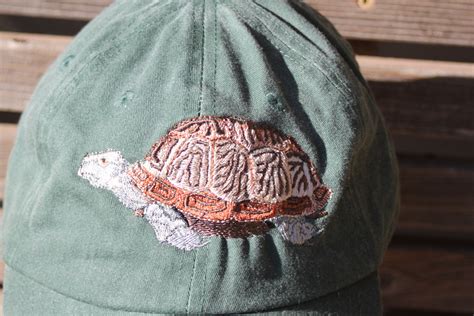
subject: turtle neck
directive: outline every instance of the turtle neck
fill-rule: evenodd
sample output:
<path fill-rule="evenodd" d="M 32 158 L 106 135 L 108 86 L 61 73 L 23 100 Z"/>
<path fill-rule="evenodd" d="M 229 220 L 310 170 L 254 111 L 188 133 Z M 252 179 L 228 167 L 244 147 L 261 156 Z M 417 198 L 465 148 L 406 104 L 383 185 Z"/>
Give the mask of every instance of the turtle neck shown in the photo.
<path fill-rule="evenodd" d="M 127 168 L 124 168 L 124 171 L 118 175 L 110 189 L 118 198 L 125 206 L 133 210 L 141 209 L 145 207 L 149 204 L 146 197 L 143 194 L 132 182 L 130 177 L 127 172 Z"/>

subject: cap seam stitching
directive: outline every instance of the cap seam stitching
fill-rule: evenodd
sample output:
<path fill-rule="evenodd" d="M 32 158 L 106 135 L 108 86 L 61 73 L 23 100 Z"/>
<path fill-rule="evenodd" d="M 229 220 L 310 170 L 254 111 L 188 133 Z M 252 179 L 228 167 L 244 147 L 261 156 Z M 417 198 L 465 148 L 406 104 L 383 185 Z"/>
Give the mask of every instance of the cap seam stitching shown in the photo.
<path fill-rule="evenodd" d="M 305 60 L 313 64 L 327 77 L 329 76 L 319 67 L 311 60 L 308 59 L 295 49 L 288 44 L 282 39 L 277 35 L 275 33 L 275 37 L 281 41 L 284 45 L 292 51 L 301 56 Z M 261 11 L 262 15 L 264 15 L 271 20 L 279 20 L 274 17 L 266 10 L 269 10 L 265 8 L 260 4 L 255 2 L 255 0 L 253 0 L 249 3 L 257 9 Z M 345 89 L 349 92 L 350 88 L 343 82 L 345 81 L 340 80 L 338 73 L 333 73 L 339 80 L 342 85 L 337 84 L 328 78 L 333 84 Z M 255 14 L 254 14 L 257 20 L 258 20 L 270 31 L 272 30 Z M 286 29 L 281 28 L 282 32 L 286 35 L 291 36 Z M 323 52 L 319 52 L 324 56 L 328 56 Z M 323 60 L 319 61 L 326 64 Z"/>
<path fill-rule="evenodd" d="M 94 61 L 97 56 L 108 51 L 112 45 L 107 48 L 90 56 L 78 67 L 73 67 L 62 74 L 62 76 L 65 80 L 60 81 L 43 97 L 41 102 L 35 106 L 37 113 L 41 113 L 44 115 L 54 117 L 56 112 L 56 111 L 46 106 L 50 98 L 57 92 L 61 96 L 63 92 L 61 89 L 65 90 L 69 87 L 72 81 L 80 74 L 87 63 Z M 60 63 L 64 58 L 71 55 L 69 51 L 64 51 L 50 67 L 49 70 L 53 71 L 59 71 L 56 68 L 61 66 Z M 44 124 L 40 124 L 36 127 L 38 135 L 36 139 L 48 137 L 48 134 L 45 128 Z M 51 71 L 49 71 L 41 77 L 37 89 L 43 83 L 46 76 L 51 75 Z M 103 10 L 105 12 L 110 10 L 119 4 L 113 3 Z M 44 156 L 40 149 L 36 152 L 40 160 L 43 155 Z M 112 43 L 120 36 L 118 35 L 111 39 Z M 26 109 L 29 113 L 32 108 L 29 105 Z M 157 5 L 156 2 L 149 7 L 153 7 Z M 172 2 L 169 2 L 163 6 L 168 6 Z M 67 46 L 71 49 L 73 43 Z M 129 26 L 135 22 L 133 21 L 128 24 Z M 37 140 L 38 144 L 41 144 L 41 141 Z M 91 24 L 95 23 L 91 20 Z M 57 107 L 53 108 L 57 110 Z"/>
<path fill-rule="evenodd" d="M 218 2 L 214 3 L 214 64 L 213 85 L 213 106 L 215 110 L 216 104 L 216 90 L 217 84 L 216 86 L 217 76 L 217 8 Z"/>
<path fill-rule="evenodd" d="M 189 313 L 189 310 L 191 305 L 192 287 L 194 282 L 196 270 L 197 252 L 199 251 L 195 251 L 194 256 L 192 272 L 192 276 L 190 282 L 188 292 L 188 296 L 186 308 L 186 313 Z"/>
<path fill-rule="evenodd" d="M 202 109 L 203 93 L 203 87 L 204 65 L 204 53 L 205 47 L 204 49 L 205 39 L 205 13 L 206 1 L 204 0 L 202 5 L 201 22 L 202 35 L 201 46 L 200 84 L 200 95 L 198 103 L 198 111 L 197 116 L 201 116 Z M 198 249 L 194 254 L 193 266 L 188 291 L 188 296 L 185 310 L 188 314 L 191 306 L 192 289 L 196 273 L 196 269 L 197 255 Z M 196 27 L 193 27 L 193 43 L 195 43 L 196 37 Z M 195 9 L 193 9 L 192 17 L 193 23 L 195 19 Z"/>
<path fill-rule="evenodd" d="M 232 0 L 227 3 L 241 19 L 242 23 L 248 23 L 247 19 L 253 22 L 255 27 L 258 29 L 264 29 L 273 36 L 267 36 L 268 40 L 275 46 L 281 54 L 293 62 L 304 71 L 306 71 L 308 67 L 302 64 L 301 60 L 308 62 L 309 66 L 319 71 L 326 79 L 330 84 L 334 86 L 344 100 L 352 104 L 356 101 L 358 103 L 363 101 L 356 99 L 351 94 L 352 89 L 345 84 L 343 80 L 341 80 L 339 72 L 344 71 L 339 66 L 331 74 L 335 77 L 331 79 L 331 75 L 326 72 L 314 61 L 305 57 L 302 53 L 292 47 L 284 41 L 263 21 L 259 17 L 255 12 L 250 12 L 251 16 L 247 14 L 234 3 L 236 1 Z M 248 1 L 257 10 L 262 11 L 261 14 L 270 18 L 270 19 L 274 19 L 257 4 L 252 1 Z M 363 128 L 365 126 L 364 122 L 360 118 L 359 114 L 357 117 L 359 123 Z M 353 107 L 353 109 L 361 115 L 362 110 L 358 107 Z M 346 72 L 353 78 L 355 78 L 354 74 L 350 69 Z M 360 80 L 355 80 L 359 85 L 353 89 L 359 89 Z M 317 60 L 327 66 L 323 59 Z M 287 35 L 289 35 L 286 31 L 282 31 Z"/>
<path fill-rule="evenodd" d="M 299 52 L 290 46 L 279 37 L 273 33 L 269 26 L 256 16 L 253 18 L 245 14 L 238 9 L 235 4 L 229 4 L 228 4 L 234 8 L 237 15 L 244 19 L 249 18 L 258 21 L 260 25 L 264 27 L 266 30 L 274 35 L 273 39 L 269 37 L 269 41 L 285 56 L 296 63 L 302 70 L 307 68 L 300 64 L 297 60 L 282 49 L 281 45 L 277 44 L 274 39 L 282 43 L 290 51 L 295 53 L 299 57 L 308 62 L 311 66 L 319 71 L 340 93 L 346 100 L 350 100 L 350 90 L 348 87 L 339 85 L 320 67 L 313 61 L 306 58 Z M 333 74 L 341 81 L 338 75 L 335 73 Z"/>
<path fill-rule="evenodd" d="M 86 67 L 88 65 L 96 59 L 102 56 L 110 50 L 117 47 L 129 37 L 141 31 L 141 28 L 127 34 L 114 36 L 110 41 L 110 45 L 105 48 L 94 54 L 89 56 L 86 60 L 82 62 L 82 66 L 77 68 L 70 72 L 65 75 L 71 76 L 69 80 L 66 80 L 59 84 L 54 91 L 49 93 L 48 96 L 53 95 L 58 90 L 62 87 L 64 87 L 64 91 L 72 83 L 77 76 L 79 76 Z M 153 24 L 157 23 L 152 19 L 153 17 L 152 13 L 146 17 L 147 21 L 142 23 L 146 24 L 150 20 L 154 23 L 149 24 L 149 26 L 155 25 Z M 56 113 L 55 109 L 50 109 L 50 113 Z M 169 1 L 165 6 L 169 6 L 173 2 Z M 132 25 L 136 21 L 132 21 L 127 25 Z M 117 43 L 113 41 L 118 40 Z"/>
<path fill-rule="evenodd" d="M 88 56 L 88 60 L 84 61 L 81 67 L 77 68 L 75 72 L 71 72 L 69 78 L 58 84 L 52 92 L 48 94 L 48 97 L 45 97 L 42 104 L 43 105 L 51 98 L 49 97 L 57 93 L 56 98 L 58 98 L 69 93 L 70 93 L 69 89 L 73 84 L 76 79 L 97 59 L 101 58 L 106 54 L 113 49 L 118 47 L 122 43 L 131 36 L 132 36 L 141 31 L 141 29 L 139 29 L 124 35 L 121 37 L 117 36 L 113 38 L 109 46 L 90 56 Z M 46 116 L 49 122 L 53 121 L 59 111 L 60 105 L 52 106 L 42 109 L 47 111 L 43 112 L 43 116 Z M 142 23 L 145 24 L 151 20 L 153 22 L 146 26 L 150 27 L 156 24 L 159 20 L 153 20 L 153 14 L 146 17 L 147 21 Z M 45 132 L 42 138 L 46 138 L 50 136 L 50 132 Z M 38 129 L 45 128 L 43 123 L 43 125 L 38 125 Z M 170 6 L 172 2 L 170 0 L 165 6 Z M 117 40 L 114 44 L 114 40 Z M 133 24 L 134 22 L 129 23 Z"/>
<path fill-rule="evenodd" d="M 196 116 L 201 116 L 202 106 L 204 94 L 203 85 L 204 70 L 205 48 L 205 18 L 206 16 L 205 11 L 206 5 L 206 1 L 204 0 L 202 4 L 202 13 L 201 18 L 202 30 L 201 51 L 200 84 L 200 95 L 198 109 L 198 115 Z M 194 11 L 193 9 L 193 13 L 194 15 Z M 194 27 L 193 30 L 195 29 Z"/>
<path fill-rule="evenodd" d="M 350 69 L 361 83 L 365 84 L 365 80 L 360 72 L 360 68 L 355 59 L 350 56 L 353 52 L 352 48 L 346 45 L 344 40 L 338 39 L 333 32 L 334 31 L 339 35 L 338 31 L 336 29 L 332 30 L 326 23 L 323 16 L 316 11 L 308 8 L 302 1 L 290 1 L 290 6 L 294 4 L 297 7 L 307 13 L 318 22 L 318 28 L 314 26 L 319 33 L 328 41 L 340 58 L 344 60 Z M 275 19 L 290 25 L 290 27 L 296 27 L 289 21 L 280 16 L 273 10 L 271 10 L 263 6 L 264 5 L 258 2 L 261 0 L 253 0 L 253 2 L 269 12 L 270 15 L 275 15 Z M 317 45 L 307 34 L 302 32 L 301 35 L 309 42 L 315 46 Z M 302 15 L 298 12 L 300 16 Z"/>
<path fill-rule="evenodd" d="M 214 14 L 213 18 L 214 20 L 214 65 L 213 84 L 214 88 L 212 92 L 213 104 L 213 112 L 216 106 L 216 85 L 217 63 L 217 8 L 218 2 L 212 2 Z M 202 249 L 205 251 L 205 268 L 203 282 L 204 293 L 203 293 L 201 301 L 201 307 L 200 312 L 203 313 L 206 311 L 205 301 L 207 285 L 206 280 L 207 282 L 207 276 L 209 272 L 209 265 L 207 263 L 209 256 L 209 250 L 207 246 L 206 249 Z"/>

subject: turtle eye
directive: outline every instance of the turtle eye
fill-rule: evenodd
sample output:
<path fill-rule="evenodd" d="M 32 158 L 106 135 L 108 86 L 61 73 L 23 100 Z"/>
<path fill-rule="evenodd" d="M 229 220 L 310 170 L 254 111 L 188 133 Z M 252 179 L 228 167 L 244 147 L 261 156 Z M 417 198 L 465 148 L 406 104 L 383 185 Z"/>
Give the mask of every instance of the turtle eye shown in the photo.
<path fill-rule="evenodd" d="M 109 162 L 108 161 L 106 158 L 103 157 L 98 159 L 100 160 L 98 161 L 100 166 L 105 167 L 107 166 Z"/>

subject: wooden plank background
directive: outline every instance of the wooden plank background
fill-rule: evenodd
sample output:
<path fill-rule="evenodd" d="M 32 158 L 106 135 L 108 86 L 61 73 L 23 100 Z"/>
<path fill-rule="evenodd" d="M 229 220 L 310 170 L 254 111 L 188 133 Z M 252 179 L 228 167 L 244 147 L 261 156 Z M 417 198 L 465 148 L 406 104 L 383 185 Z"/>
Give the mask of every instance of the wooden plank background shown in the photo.
<path fill-rule="evenodd" d="M 394 240 L 389 248 L 381 270 L 383 295 L 387 315 L 412 315 L 437 313 L 435 315 L 472 315 L 474 308 L 474 129 L 474 22 L 474 1 L 466 0 L 435 1 L 431 0 L 410 1 L 404 0 L 305 0 L 313 7 L 318 9 L 332 21 L 341 33 L 357 45 L 356 52 L 365 52 L 357 56 L 358 62 L 376 97 L 396 145 L 400 163 L 402 198 L 402 211 Z M 65 29 L 61 33 L 69 35 L 35 34 L 34 30 L 17 25 L 13 32 L 2 30 L 0 22 L 0 202 L 3 198 L 3 187 L 7 160 L 16 132 L 16 122 L 28 101 L 37 82 L 48 66 L 72 39 L 70 31 Z M 0 0 L 0 21 L 21 18 L 31 22 L 55 25 L 57 19 L 71 24 L 92 19 L 111 0 L 85 0 L 81 1 L 61 0 Z M 433 49 L 444 52 L 442 58 Z M 417 47 L 417 51 L 407 49 L 407 47 Z"/>

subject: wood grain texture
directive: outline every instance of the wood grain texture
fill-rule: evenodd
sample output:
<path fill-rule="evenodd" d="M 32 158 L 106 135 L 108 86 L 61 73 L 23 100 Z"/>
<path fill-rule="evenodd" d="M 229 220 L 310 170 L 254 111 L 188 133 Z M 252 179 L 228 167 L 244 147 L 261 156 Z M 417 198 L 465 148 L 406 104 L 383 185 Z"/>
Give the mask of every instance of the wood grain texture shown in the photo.
<path fill-rule="evenodd" d="M 432 164 L 422 161 L 417 163 L 405 162 L 400 163 L 401 199 L 401 212 L 397 232 L 398 236 L 433 238 L 433 239 L 474 241 L 474 169 L 472 165 L 465 166 Z"/>
<path fill-rule="evenodd" d="M 474 292 L 472 288 L 474 281 L 474 253 L 473 249 L 431 247 L 426 245 L 406 246 L 392 245 L 384 258 L 384 262 L 381 269 L 381 284 L 384 304 L 387 310 L 392 308 L 412 310 L 419 310 L 455 313 L 472 313 L 474 309 Z"/>
<path fill-rule="evenodd" d="M 441 61 L 420 60 L 370 56 L 362 56 L 357 56 L 358 62 L 365 76 L 371 80 L 376 81 L 400 82 L 407 81 L 424 80 L 434 78 L 467 78 L 474 79 L 474 64 L 457 62 Z"/>
<path fill-rule="evenodd" d="M 369 82 L 378 103 L 385 117 L 394 139 L 399 153 L 410 154 L 431 154 L 435 156 L 465 158 L 474 157 L 474 107 L 472 106 L 474 98 L 474 64 L 453 62 L 417 60 L 358 56 L 358 60 L 364 75 Z"/>
<path fill-rule="evenodd" d="M 444 157 L 474 157 L 474 109 L 471 105 L 474 98 L 474 64 L 437 61 L 425 61 L 405 59 L 384 58 L 368 56 L 357 56 L 363 72 L 369 82 L 386 119 L 400 153 L 426 154 Z M 71 37 L 46 35 L 38 35 L 0 32 L 0 111 L 22 111 L 28 101 L 39 78 L 49 65 L 64 49 L 70 41 Z M 442 139 L 444 146 L 438 146 Z"/>
<path fill-rule="evenodd" d="M 398 41 L 470 46 L 474 44 L 474 2 L 465 0 L 451 0 L 447 1 L 425 0 L 416 1 L 402 0 L 375 0 L 373 6 L 367 9 L 359 7 L 356 0 L 304 0 L 308 5 L 316 9 L 328 18 L 345 37 L 353 39 Z M 96 16 L 103 8 L 112 2 L 112 0 L 87 0 L 81 1 L 59 0 L 0 0 L 0 14 L 18 15 L 38 17 L 49 17 L 67 19 L 89 20 Z"/>
<path fill-rule="evenodd" d="M 0 124 L 0 201 L 4 200 L 3 199 L 4 187 L 8 158 L 14 143 L 15 135 L 16 137 L 17 126 L 13 124 Z"/>
<path fill-rule="evenodd" d="M 4 263 L 1 259 L 0 261 L 0 286 L 3 285 L 4 273 Z M 1 212 L 2 212 L 1 208 L 0 211 Z"/>
<path fill-rule="evenodd" d="M 311 6 L 315 8 L 328 18 L 345 37 L 353 39 L 396 41 L 470 46 L 474 45 L 474 2 L 463 0 L 450 0 L 446 1 L 428 0 L 411 1 L 407 0 L 374 0 L 374 6 L 364 9 L 358 6 L 356 0 L 304 0 Z"/>
<path fill-rule="evenodd" d="M 2 295 L 3 293 L 1 291 L 3 287 L 4 273 L 4 263 L 2 259 L 3 253 L 3 244 L 1 244 L 0 247 L 1 250 L 0 251 L 1 256 L 0 257 L 0 316 L 1 316 L 1 306 L 3 306 L 2 301 Z M 4 208 L 0 207 L 0 227 L 3 228 L 3 209 Z M 3 236 L 3 232 L 0 230 L 1 235 Z"/>
<path fill-rule="evenodd" d="M 0 14 L 17 15 L 36 17 L 47 17 L 67 19 L 89 20 L 95 17 L 104 8 L 114 1 L 110 0 L 84 0 L 80 1 L 62 0 L 37 0 L 33 1 L 29 0 L 0 0 Z"/>
<path fill-rule="evenodd" d="M 0 111 L 12 111 L 21 112 L 27 103 L 40 77 L 46 70 L 49 65 L 65 48 L 71 40 L 70 37 L 0 32 Z"/>

